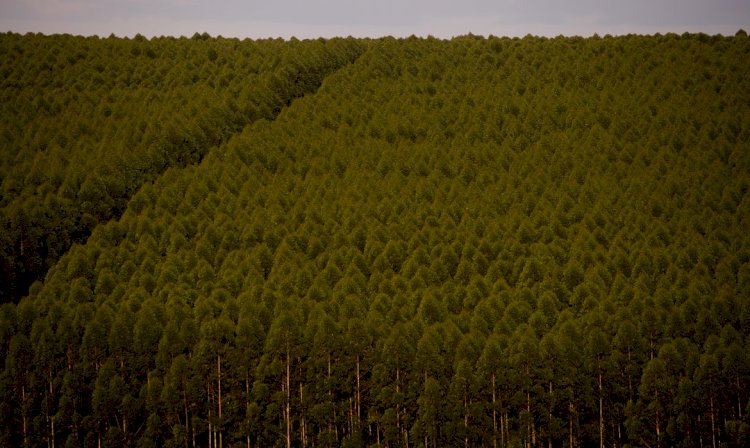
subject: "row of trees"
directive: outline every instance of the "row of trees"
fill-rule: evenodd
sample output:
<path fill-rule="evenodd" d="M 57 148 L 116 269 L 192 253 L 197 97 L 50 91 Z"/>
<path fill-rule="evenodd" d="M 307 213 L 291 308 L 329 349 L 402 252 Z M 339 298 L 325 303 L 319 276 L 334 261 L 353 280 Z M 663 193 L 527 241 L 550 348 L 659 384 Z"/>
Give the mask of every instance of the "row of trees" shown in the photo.
<path fill-rule="evenodd" d="M 749 171 L 748 68 L 738 63 L 750 53 L 747 37 L 667 36 L 652 37 L 527 39 L 482 38 L 377 40 L 353 63 L 328 76 L 318 91 L 283 109 L 274 121 L 258 121 L 208 153 L 199 165 L 170 169 L 138 189 L 121 218 L 95 228 L 86 244 L 73 246 L 19 304 L 0 307 L 0 420 L 3 446 L 494 446 L 746 446 L 750 441 L 750 364 L 748 340 L 750 325 L 750 238 L 747 233 Z"/>
<path fill-rule="evenodd" d="M 444 297 L 432 291 L 416 305 L 413 317 L 396 319 L 365 307 L 350 295 L 338 306 L 302 298 L 292 303 L 276 296 L 276 310 L 247 298 L 198 301 L 200 315 L 148 300 L 135 312 L 102 307 L 95 312 L 80 305 L 74 311 L 93 314 L 84 329 L 58 309 L 61 320 L 55 326 L 46 318 L 37 318 L 29 335 L 13 335 L 6 360 L 3 418 L 13 425 L 2 441 L 5 446 L 38 446 L 67 441 L 68 445 L 147 446 L 167 444 L 171 446 L 257 446 L 298 444 L 319 446 L 406 445 L 446 446 L 579 445 L 713 445 L 743 446 L 747 441 L 747 354 L 734 319 L 700 345 L 681 334 L 700 326 L 700 322 L 663 330 L 641 321 L 666 311 L 647 309 L 611 317 L 601 308 L 578 320 L 569 311 L 559 312 L 549 293 L 533 309 L 526 298 L 506 294 L 494 295 L 468 316 L 454 315 L 446 308 Z M 691 306 L 686 304 L 662 318 L 683 318 Z M 18 312 L 33 313 L 37 310 L 27 307 Z M 17 317 L 5 311 L 4 319 Z"/>
<path fill-rule="evenodd" d="M 0 116 L 5 124 L 0 142 L 0 226 L 2 233 L 0 240 L 0 301 L 18 301 L 33 282 L 41 277 L 73 243 L 83 243 L 96 225 L 121 215 L 131 197 L 143 183 L 152 181 L 170 166 L 182 167 L 199 161 L 211 148 L 221 144 L 248 124 L 260 119 L 272 119 L 295 98 L 316 90 L 326 75 L 357 58 L 367 42 L 341 39 L 306 41 L 207 39 L 197 34 L 193 39 L 129 39 L 62 36 L 20 35 L 7 33 L 0 36 L 1 71 L 0 90 Z"/>

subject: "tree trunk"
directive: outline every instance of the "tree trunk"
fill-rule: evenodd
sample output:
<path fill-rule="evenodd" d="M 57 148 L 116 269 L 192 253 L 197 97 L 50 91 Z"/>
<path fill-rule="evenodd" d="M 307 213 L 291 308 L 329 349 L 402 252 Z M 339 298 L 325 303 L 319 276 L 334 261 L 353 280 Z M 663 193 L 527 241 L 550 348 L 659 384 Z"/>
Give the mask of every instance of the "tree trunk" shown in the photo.
<path fill-rule="evenodd" d="M 356 369 L 357 399 L 357 405 L 356 409 L 357 415 L 357 419 L 358 427 L 361 420 L 361 395 L 360 380 L 361 376 L 360 371 L 360 357 L 357 353 L 356 360 Z"/>
<path fill-rule="evenodd" d="M 738 420 L 742 420 L 743 416 L 742 414 L 741 397 L 741 389 L 740 387 L 739 374 L 736 378 L 737 399 L 738 419 Z"/>
<path fill-rule="evenodd" d="M 464 426 L 465 435 L 464 436 L 464 448 L 468 448 L 469 444 L 469 440 L 468 435 L 469 435 L 468 426 L 468 409 L 467 390 L 466 392 L 467 386 L 465 386 L 464 389 Z"/>
<path fill-rule="evenodd" d="M 54 417 L 50 415 L 50 410 L 51 406 L 50 401 L 52 399 L 53 395 L 52 372 L 51 374 L 51 370 L 48 374 L 48 395 L 46 400 L 46 414 L 48 423 L 50 430 L 48 441 L 48 447 L 54 448 L 55 444 Z"/>
<path fill-rule="evenodd" d="M 574 447 L 573 429 L 573 418 L 572 420 L 573 414 L 573 405 L 571 401 L 569 401 L 569 445 L 570 447 Z"/>
<path fill-rule="evenodd" d="M 190 428 L 192 443 L 192 448 L 196 448 L 196 438 L 195 427 L 194 423 L 191 418 L 190 427 Z"/>
<path fill-rule="evenodd" d="M 657 407 L 655 418 L 656 432 L 657 437 L 656 446 L 658 448 L 660 447 L 660 436 L 661 432 L 660 423 L 660 417 L 659 412 Z M 658 391 L 656 391 L 655 395 L 657 403 L 658 403 L 659 397 Z"/>
<path fill-rule="evenodd" d="M 350 423 L 349 432 L 352 436 L 355 432 L 355 430 L 358 426 L 356 415 L 356 404 L 354 398 L 350 397 L 349 396 Z"/>
<path fill-rule="evenodd" d="M 714 406 L 713 397 L 713 393 L 709 393 L 710 409 L 711 426 L 712 440 L 712 448 L 716 448 L 716 438 L 715 421 Z"/>
<path fill-rule="evenodd" d="M 527 424 L 527 432 L 526 445 L 530 447 L 532 444 L 532 422 L 531 411 L 530 396 L 530 392 L 527 388 L 526 399 L 527 397 L 527 404 L 526 408 L 529 420 Z"/>
<path fill-rule="evenodd" d="M 380 433 L 379 424 L 376 423 L 376 437 L 377 447 L 380 448 L 381 446 L 380 437 Z"/>
<path fill-rule="evenodd" d="M 24 447 L 28 447 L 29 445 L 27 430 L 27 421 L 25 409 L 26 408 L 25 403 L 25 385 L 22 384 L 21 389 L 21 403 L 22 425 L 23 443 Z"/>
<path fill-rule="evenodd" d="M 527 439 L 529 446 L 536 445 L 536 435 L 533 416 L 532 417 L 531 409 L 530 390 L 531 384 L 526 391 L 527 404 L 526 402 L 526 408 L 528 415 L 529 420 L 527 426 Z M 527 378 L 531 378 L 531 373 L 528 364 L 525 368 L 525 373 Z"/>
<path fill-rule="evenodd" d="M 604 391 L 602 388 L 602 371 L 600 366 L 599 368 L 599 448 L 604 448 L 604 395 Z"/>
<path fill-rule="evenodd" d="M 291 372 L 290 359 L 289 346 L 287 342 L 286 359 L 286 410 L 285 414 L 286 422 L 286 447 L 291 448 L 291 393 L 290 387 L 291 379 L 290 381 Z"/>
<path fill-rule="evenodd" d="M 400 397 L 396 403 L 396 415 L 397 431 L 400 435 L 401 432 L 400 417 Z M 399 384 L 400 378 L 400 370 L 397 366 L 396 371 L 396 388 L 395 388 L 397 397 L 400 393 L 400 388 Z M 397 361 L 398 364 L 398 358 Z"/>
<path fill-rule="evenodd" d="M 189 419 L 187 401 L 186 397 L 186 393 L 183 389 L 183 402 L 184 406 L 185 424 L 186 433 L 185 434 L 185 447 L 188 448 L 188 425 L 190 425 L 190 421 Z"/>
<path fill-rule="evenodd" d="M 208 415 L 208 444 L 209 448 L 214 448 L 213 439 L 212 425 L 211 420 L 211 409 L 209 404 Z"/>
<path fill-rule="evenodd" d="M 548 431 L 548 448 L 552 448 L 552 416 L 553 396 L 552 398 L 553 390 L 553 385 L 552 381 L 549 381 L 549 387 L 550 403 L 548 411 L 548 426 L 549 424 Z"/>
<path fill-rule="evenodd" d="M 219 448 L 223 448 L 223 444 L 222 423 L 222 399 L 221 376 L 221 356 L 217 354 L 217 373 L 218 395 L 218 430 L 219 444 Z"/>
<path fill-rule="evenodd" d="M 332 414 L 331 419 L 329 423 L 329 433 L 337 432 L 336 423 L 336 407 L 333 403 L 333 395 L 331 387 L 331 357 L 330 352 L 327 356 L 327 379 L 329 400 L 332 405 Z"/>
<path fill-rule="evenodd" d="M 249 369 L 246 369 L 246 378 L 245 382 L 246 388 L 246 397 L 245 404 L 246 414 L 250 403 L 249 398 L 250 398 L 249 375 Z M 248 431 L 246 435 L 246 444 L 247 448 L 251 447 L 249 428 Z"/>
<path fill-rule="evenodd" d="M 503 445 L 505 446 L 509 443 L 510 439 L 510 429 L 509 418 L 509 414 L 507 409 L 505 409 L 504 416 L 504 440 Z"/>
<path fill-rule="evenodd" d="M 494 372 L 491 377 L 492 391 L 492 409 L 493 431 L 493 448 L 497 448 L 497 421 L 496 398 L 496 377 Z"/>
<path fill-rule="evenodd" d="M 620 424 L 619 422 L 615 424 L 613 424 L 613 434 L 612 432 L 614 442 L 613 443 L 613 447 L 616 448 L 618 447 L 620 442 L 621 442 L 621 437 Z"/>
<path fill-rule="evenodd" d="M 299 394 L 301 410 L 301 421 L 300 425 L 301 433 L 301 438 L 302 446 L 307 446 L 306 436 L 307 438 L 306 431 L 306 423 L 304 409 L 301 405 L 303 402 L 303 385 L 301 381 L 299 384 Z"/>
<path fill-rule="evenodd" d="M 652 332 L 649 337 L 650 353 L 650 360 L 653 360 L 654 358 L 654 336 Z"/>

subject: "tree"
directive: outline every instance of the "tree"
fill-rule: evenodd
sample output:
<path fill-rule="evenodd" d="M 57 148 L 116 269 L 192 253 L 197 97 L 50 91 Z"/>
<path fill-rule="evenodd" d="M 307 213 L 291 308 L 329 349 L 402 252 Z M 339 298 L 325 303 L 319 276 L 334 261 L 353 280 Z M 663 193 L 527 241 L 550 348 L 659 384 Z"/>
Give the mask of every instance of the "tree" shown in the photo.
<path fill-rule="evenodd" d="M 535 421 L 535 404 L 531 399 L 536 396 L 536 371 L 538 363 L 538 341 L 533 331 L 528 325 L 524 324 L 517 328 L 511 336 L 509 343 L 509 351 L 511 367 L 516 373 L 512 379 L 513 385 L 516 390 L 513 400 L 518 410 L 521 424 L 523 428 L 522 437 L 525 446 L 532 446 L 536 444 L 537 434 L 537 429 Z"/>
<path fill-rule="evenodd" d="M 710 427 L 710 437 L 713 448 L 719 443 L 718 436 L 719 430 L 717 421 L 719 412 L 717 395 L 722 386 L 719 381 L 721 376 L 718 359 L 715 353 L 712 351 L 701 355 L 699 364 L 695 372 L 693 381 L 695 387 L 700 395 L 708 399 L 707 408 L 705 406 L 705 401 L 703 412 L 707 413 L 708 420 Z"/>
<path fill-rule="evenodd" d="M 301 335 L 299 331 L 299 324 L 298 317 L 290 311 L 283 311 L 275 317 L 270 327 L 266 341 L 263 360 L 260 366 L 265 366 L 264 372 L 265 376 L 279 379 L 281 393 L 276 403 L 281 408 L 283 435 L 286 447 L 291 447 L 293 440 L 292 428 L 293 424 L 292 405 L 292 376 L 296 369 L 296 364 L 300 355 L 301 343 Z"/>
<path fill-rule="evenodd" d="M 410 379 L 408 375 L 408 368 L 412 363 L 414 355 L 414 347 L 410 332 L 406 324 L 397 324 L 383 342 L 381 356 L 382 369 L 381 373 L 382 377 L 377 379 L 381 387 L 381 397 L 383 409 L 383 430 L 385 437 L 393 443 L 408 443 L 408 430 L 407 421 L 409 417 L 405 408 L 408 403 Z"/>
<path fill-rule="evenodd" d="M 118 312 L 112 324 L 112 327 L 109 332 L 108 341 L 109 352 L 115 359 L 121 370 L 125 370 L 125 362 L 132 351 L 133 347 L 133 327 L 135 323 L 135 317 L 131 311 L 124 305 Z"/>
<path fill-rule="evenodd" d="M 202 367 L 199 371 L 205 382 L 206 393 L 208 398 L 207 414 L 208 418 L 208 432 L 209 444 L 213 443 L 213 447 L 223 448 L 224 434 L 222 380 L 226 373 L 222 374 L 222 367 L 226 362 L 227 354 L 234 344 L 235 336 L 235 325 L 223 315 L 216 318 L 204 321 L 201 326 L 201 338 L 196 349 L 196 359 L 200 360 Z"/>
<path fill-rule="evenodd" d="M 649 361 L 644 368 L 639 389 L 639 400 L 633 413 L 626 424 L 631 437 L 643 443 L 652 444 L 657 447 L 661 446 L 665 441 L 665 432 L 672 391 L 672 380 L 668 375 L 667 367 L 662 359 L 657 357 Z"/>
<path fill-rule="evenodd" d="M 238 321 L 236 329 L 236 349 L 230 356 L 229 360 L 238 375 L 238 380 L 244 383 L 244 404 L 245 414 L 243 426 L 247 445 L 250 446 L 254 432 L 252 423 L 257 412 L 257 405 L 254 401 L 251 392 L 251 387 L 255 379 L 255 368 L 263 353 L 263 346 L 265 335 L 265 331 L 262 324 L 257 316 L 248 313 Z"/>
<path fill-rule="evenodd" d="M 306 338 L 311 344 L 309 355 L 307 371 L 311 378 L 308 388 L 308 396 L 312 391 L 318 404 L 311 410 L 311 417 L 315 418 L 323 440 L 338 441 L 341 416 L 339 415 L 337 399 L 342 393 L 341 382 L 343 381 L 340 363 L 342 343 L 340 326 L 334 321 L 328 313 L 323 311 L 319 313 L 312 312 L 308 320 L 308 334 Z M 302 440 L 304 444 L 307 435 L 305 428 L 304 409 L 301 413 Z M 302 402 L 302 382 L 300 382 L 300 402 Z"/>
<path fill-rule="evenodd" d="M 604 404 L 605 398 L 604 387 L 607 368 L 606 363 L 610 346 L 604 333 L 596 328 L 592 328 L 586 338 L 588 342 L 586 349 L 587 354 L 587 358 L 593 365 L 588 368 L 593 370 L 596 378 L 598 405 L 598 428 L 599 444 L 600 448 L 604 448 L 605 414 Z"/>
<path fill-rule="evenodd" d="M 424 384 L 424 389 L 418 400 L 418 414 L 414 426 L 416 435 L 422 435 L 425 447 L 429 446 L 436 447 L 441 440 L 440 433 L 441 424 L 440 409 L 443 399 L 444 393 L 441 389 L 439 382 L 432 377 L 428 377 Z"/>
<path fill-rule="evenodd" d="M 624 354 L 625 366 L 621 368 L 626 377 L 628 390 L 628 401 L 634 401 L 635 393 L 634 383 L 637 379 L 639 362 L 638 361 L 641 343 L 636 327 L 628 320 L 623 320 L 620 324 L 617 332 L 613 341 L 614 348 Z"/>
<path fill-rule="evenodd" d="M 27 337 L 23 334 L 15 334 L 11 339 L 9 346 L 8 354 L 5 360 L 5 376 L 7 376 L 7 383 L 13 391 L 12 398 L 16 404 L 13 418 L 20 420 L 21 445 L 25 447 L 31 446 L 32 443 L 30 429 L 32 405 L 34 391 L 29 389 L 30 378 L 28 378 L 28 372 L 27 367 L 32 365 L 34 355 L 31 343 Z M 12 427 L 18 428 L 16 423 Z"/>
<path fill-rule="evenodd" d="M 163 328 L 161 319 L 159 317 L 162 311 L 152 302 L 148 302 L 143 304 L 137 315 L 133 330 L 133 353 L 134 351 L 133 364 L 134 374 L 140 378 L 146 378 L 148 374 L 155 365 L 155 358 L 153 354 L 154 347 L 158 347 L 162 334 Z"/>

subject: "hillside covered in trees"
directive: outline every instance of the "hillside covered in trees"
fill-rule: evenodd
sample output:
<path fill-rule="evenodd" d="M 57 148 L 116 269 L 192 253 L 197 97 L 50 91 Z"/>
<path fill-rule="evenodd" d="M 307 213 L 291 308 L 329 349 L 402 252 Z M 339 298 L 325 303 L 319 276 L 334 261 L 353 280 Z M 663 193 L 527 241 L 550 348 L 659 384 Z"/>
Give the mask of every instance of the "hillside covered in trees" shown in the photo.
<path fill-rule="evenodd" d="M 284 41 L 241 41 L 197 35 L 192 39 L 93 39 L 4 34 L 1 38 L 2 204 L 3 300 L 0 321 L 0 445 L 93 447 L 376 446 L 528 446 L 748 446 L 750 442 L 750 57 L 750 39 L 740 31 L 732 38 L 699 34 L 609 37 L 408 39 Z"/>
<path fill-rule="evenodd" d="M 329 41 L 246 41 L 215 39 L 196 34 L 192 39 L 110 39 L 0 34 L 0 116 L 5 124 L 0 142 L 0 228 L 2 232 L 0 243 L 0 302 L 18 301 L 74 243 L 83 243 L 97 223 L 120 217 L 133 193 L 170 167 L 182 167 L 199 161 L 207 152 L 256 119 L 273 119 L 292 99 L 314 91 L 328 73 L 355 59 L 362 50 L 363 42 L 336 39 Z"/>

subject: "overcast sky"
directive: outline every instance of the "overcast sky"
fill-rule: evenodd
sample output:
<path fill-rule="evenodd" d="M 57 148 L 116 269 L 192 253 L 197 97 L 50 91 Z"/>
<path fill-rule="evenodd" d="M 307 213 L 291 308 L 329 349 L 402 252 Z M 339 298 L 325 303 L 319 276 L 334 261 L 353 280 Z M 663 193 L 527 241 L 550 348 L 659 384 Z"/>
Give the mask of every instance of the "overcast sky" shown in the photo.
<path fill-rule="evenodd" d="M 616 35 L 632 33 L 647 34 L 685 31 L 732 35 L 740 28 L 750 31 L 750 0 L 428 0 L 192 0 L 0 0 L 0 31 L 58 33 L 107 36 L 112 33 L 119 36 L 132 36 L 139 33 L 147 37 L 166 35 L 189 36 L 196 32 L 207 32 L 213 36 L 261 38 L 265 37 L 302 38 L 345 36 L 365 37 L 427 35 L 444 38 L 470 33 L 481 35 L 512 36 L 537 35 L 541 36 L 609 34 Z"/>

